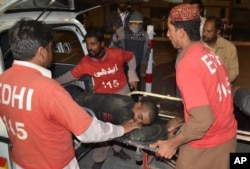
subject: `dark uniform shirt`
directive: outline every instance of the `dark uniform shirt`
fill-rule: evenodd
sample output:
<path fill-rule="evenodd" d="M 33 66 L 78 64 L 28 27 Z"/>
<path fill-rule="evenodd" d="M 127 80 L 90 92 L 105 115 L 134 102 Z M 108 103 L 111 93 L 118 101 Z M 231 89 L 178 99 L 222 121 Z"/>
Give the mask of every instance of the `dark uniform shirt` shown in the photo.
<path fill-rule="evenodd" d="M 122 27 L 124 27 L 128 25 L 130 14 L 131 16 L 131 11 L 128 10 L 123 13 L 124 16 L 124 20 L 122 20 L 121 16 L 118 10 L 114 10 L 116 11 L 113 11 L 107 21 L 103 27 L 103 28 L 106 33 L 112 34 L 116 31 L 113 30 L 113 26 L 116 26 L 117 28 Z"/>
<path fill-rule="evenodd" d="M 91 109 L 96 117 L 98 119 L 105 122 L 109 122 L 115 124 L 121 124 L 125 122 L 134 118 L 134 114 L 132 110 L 133 107 L 135 103 L 131 97 L 129 96 L 121 95 L 117 94 L 89 93 L 83 92 L 75 98 L 75 101 L 80 105 L 87 108 Z M 151 141 L 167 137 L 166 125 L 157 124 L 153 124 L 149 126 L 143 126 L 139 129 L 133 131 L 125 135 L 125 137 L 135 141 Z"/>
<path fill-rule="evenodd" d="M 97 118 L 98 119 L 105 122 L 109 122 L 115 124 L 121 124 L 126 121 L 128 121 L 134 118 L 134 114 L 132 110 L 133 107 L 135 103 L 131 97 L 117 94 L 103 94 L 94 93 L 96 94 L 90 93 L 83 93 L 74 99 L 80 105 L 87 108 L 91 109 L 94 113 Z"/>

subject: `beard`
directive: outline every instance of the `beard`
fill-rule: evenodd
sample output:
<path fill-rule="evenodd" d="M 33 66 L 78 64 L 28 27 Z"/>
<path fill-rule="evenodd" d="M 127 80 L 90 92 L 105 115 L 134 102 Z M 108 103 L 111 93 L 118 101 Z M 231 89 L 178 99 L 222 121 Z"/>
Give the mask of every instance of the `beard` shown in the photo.
<path fill-rule="evenodd" d="M 216 42 L 217 38 L 218 37 L 213 37 L 209 38 L 209 37 L 202 36 L 202 40 L 207 43 Z"/>
<path fill-rule="evenodd" d="M 89 56 L 92 58 L 102 58 L 105 54 L 105 50 L 103 47 L 102 49 L 98 51 L 88 50 Z"/>

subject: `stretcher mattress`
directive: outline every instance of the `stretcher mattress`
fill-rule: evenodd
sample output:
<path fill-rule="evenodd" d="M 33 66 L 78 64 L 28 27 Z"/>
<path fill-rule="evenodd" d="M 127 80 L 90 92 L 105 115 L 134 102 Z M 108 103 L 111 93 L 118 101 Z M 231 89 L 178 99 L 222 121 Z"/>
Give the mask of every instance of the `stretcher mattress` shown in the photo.
<path fill-rule="evenodd" d="M 160 116 L 166 117 L 168 118 L 172 118 L 177 117 L 175 116 L 182 117 L 183 115 L 182 110 L 183 108 L 181 103 L 181 99 L 179 98 L 166 95 L 163 95 L 145 92 L 139 91 L 135 91 L 128 94 L 131 95 L 138 94 L 143 96 L 144 97 L 149 97 L 156 98 L 156 99 L 160 106 Z M 238 123 L 237 138 L 239 140 L 250 142 L 250 116 L 247 115 L 241 111 L 240 111 L 238 107 L 234 106 L 234 111 L 235 117 Z"/>
<path fill-rule="evenodd" d="M 115 140 L 115 141 L 131 146 L 145 150 L 153 152 L 157 152 L 155 151 L 158 149 L 152 148 L 149 146 L 150 144 L 155 142 L 158 140 L 162 139 L 166 139 L 168 138 L 166 130 L 166 125 L 167 121 L 161 122 L 157 121 L 156 123 L 149 126 L 142 126 L 142 128 L 135 130 L 123 136 L 116 139 Z"/>

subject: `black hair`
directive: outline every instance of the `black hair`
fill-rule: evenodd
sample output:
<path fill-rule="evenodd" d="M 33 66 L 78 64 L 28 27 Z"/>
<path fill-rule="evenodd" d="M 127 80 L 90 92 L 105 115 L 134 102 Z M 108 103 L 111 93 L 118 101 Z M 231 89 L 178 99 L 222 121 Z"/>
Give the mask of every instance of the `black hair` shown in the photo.
<path fill-rule="evenodd" d="M 26 61 L 32 59 L 35 55 L 39 47 L 47 47 L 50 42 L 53 41 L 53 32 L 50 26 L 42 22 L 34 20 L 30 20 L 22 19 L 16 23 L 9 31 L 9 41 L 11 50 L 14 58 L 18 60 L 21 60 Z"/>
<path fill-rule="evenodd" d="M 201 0 L 193 0 L 189 3 L 192 4 L 198 4 L 201 9 L 203 9 L 204 6 L 203 5 Z"/>
<path fill-rule="evenodd" d="M 199 19 L 195 20 L 185 21 L 176 21 L 178 22 L 171 21 L 171 23 L 176 29 L 181 28 L 183 28 L 185 32 L 186 32 L 188 36 L 191 41 L 199 41 L 201 37 L 200 36 L 200 26 L 201 20 Z"/>
<path fill-rule="evenodd" d="M 118 5 L 120 3 L 127 3 L 125 4 L 130 5 L 131 1 L 132 0 L 119 0 L 117 1 Z"/>
<path fill-rule="evenodd" d="M 147 107 L 148 111 L 149 109 L 149 114 L 150 124 L 156 121 L 157 117 L 158 117 L 158 113 L 159 111 L 157 105 L 154 101 L 145 99 L 144 101 L 143 99 L 140 101 L 142 106 L 145 107 L 143 106 Z"/>
<path fill-rule="evenodd" d="M 203 14 L 204 7 L 203 4 L 201 0 L 193 0 L 189 3 L 192 4 L 198 4 L 200 9 L 202 10 L 200 12 L 202 16 Z"/>
<path fill-rule="evenodd" d="M 206 18 L 206 21 L 213 21 L 215 25 L 216 30 L 221 30 L 222 26 L 222 22 L 221 19 L 215 16 L 210 16 Z"/>
<path fill-rule="evenodd" d="M 85 36 L 85 41 L 87 38 L 94 37 L 100 42 L 101 42 L 105 41 L 104 35 L 102 31 L 99 29 L 91 29 L 93 30 L 89 30 Z"/>

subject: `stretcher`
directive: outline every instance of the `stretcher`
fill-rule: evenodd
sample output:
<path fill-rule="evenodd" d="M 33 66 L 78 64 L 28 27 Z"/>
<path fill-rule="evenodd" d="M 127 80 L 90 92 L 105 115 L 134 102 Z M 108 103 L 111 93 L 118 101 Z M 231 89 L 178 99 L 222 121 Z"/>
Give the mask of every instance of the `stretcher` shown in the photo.
<path fill-rule="evenodd" d="M 127 145 L 127 146 L 131 146 L 136 148 L 135 156 L 135 160 L 138 161 L 142 161 L 142 165 L 143 169 L 154 169 L 154 167 L 149 165 L 152 163 L 151 162 L 156 158 L 154 154 L 157 150 L 157 148 L 153 148 L 149 146 L 150 144 L 155 142 L 160 139 L 167 139 L 167 137 L 162 137 L 156 138 L 152 140 L 148 141 L 143 141 L 133 140 L 125 135 L 123 136 L 118 138 L 114 140 L 116 142 Z M 173 159 L 170 160 L 164 159 L 165 162 L 173 168 L 174 168 L 175 164 L 175 160 Z"/>
<path fill-rule="evenodd" d="M 157 150 L 157 148 L 151 148 L 149 145 L 153 142 L 157 141 L 158 140 L 150 141 L 138 141 L 132 140 L 125 136 L 122 136 L 122 137 L 115 139 L 115 141 L 126 145 L 132 146 L 136 148 L 136 154 L 137 156 L 139 152 L 144 155 L 143 156 L 143 166 L 142 164 L 143 169 L 152 169 L 154 168 L 149 165 L 152 160 L 147 159 L 149 158 L 149 154 L 155 153 Z M 240 140 L 250 142 L 250 126 L 249 121 L 250 123 L 250 117 L 246 117 L 245 118 L 244 113 L 240 112 L 236 107 L 235 114 L 236 118 L 238 122 L 237 139 L 238 140 Z M 145 96 L 150 96 L 156 98 L 165 99 L 179 102 L 183 100 L 180 98 L 173 97 L 168 95 L 163 95 L 138 91 L 134 91 L 130 93 L 129 92 L 129 96 L 136 95 L 134 94 Z M 168 120 L 174 118 L 175 116 L 171 111 L 165 110 L 160 110 L 159 118 L 162 118 Z M 174 156 L 173 159 L 167 160 L 169 159 L 163 159 L 167 164 L 173 168 L 175 168 L 175 161 L 177 156 Z M 241 120 L 244 119 L 245 121 Z"/>
<path fill-rule="evenodd" d="M 134 140 L 125 135 L 123 136 L 118 138 L 114 140 L 116 142 L 134 147 L 136 148 L 135 157 L 135 159 L 139 161 L 142 160 L 142 165 L 143 169 L 154 169 L 154 167 L 149 164 L 156 158 L 154 155 L 150 156 L 150 155 L 155 153 L 157 150 L 157 148 L 152 148 L 149 146 L 150 144 L 155 142 L 160 139 L 167 139 L 167 135 L 166 138 L 155 138 L 154 140 L 146 141 L 142 141 Z M 136 95 L 140 95 L 143 97 L 149 96 L 155 98 L 165 99 L 175 101 L 180 102 L 183 100 L 182 99 L 175 97 L 174 97 L 167 95 L 162 95 L 151 93 L 144 92 L 140 91 L 134 91 L 128 94 L 129 96 Z M 156 123 L 162 123 L 165 121 L 166 124 L 168 120 L 173 118 L 175 117 L 173 114 L 160 111 L 159 118 Z M 161 159 L 167 164 L 173 168 L 175 167 L 175 157 L 172 159 Z"/>
<path fill-rule="evenodd" d="M 250 117 L 246 115 L 242 112 L 236 107 L 235 108 L 235 115 L 236 119 L 238 122 L 237 139 L 240 140 L 250 142 Z M 159 98 L 164 99 L 175 101 L 182 101 L 182 99 L 180 98 L 174 97 L 167 95 L 163 95 L 151 93 L 140 91 L 134 91 L 128 94 L 131 95 L 138 94 L 144 96 L 150 96 Z M 172 113 L 168 111 L 160 111 L 159 117 L 165 117 L 170 119 L 176 117 L 172 115 L 169 115 Z"/>

